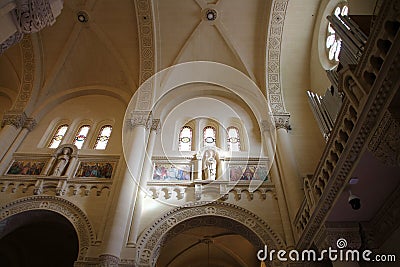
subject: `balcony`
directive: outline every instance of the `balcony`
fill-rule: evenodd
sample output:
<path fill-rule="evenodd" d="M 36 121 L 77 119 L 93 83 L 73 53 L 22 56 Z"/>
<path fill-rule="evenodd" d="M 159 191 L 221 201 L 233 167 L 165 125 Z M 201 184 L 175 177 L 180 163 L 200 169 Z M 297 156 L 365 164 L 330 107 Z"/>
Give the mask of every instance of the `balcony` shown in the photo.
<path fill-rule="evenodd" d="M 381 142 L 385 137 L 388 127 L 396 127 L 398 123 L 398 118 L 393 110 L 398 98 L 400 58 L 399 11 L 399 1 L 384 1 L 381 5 L 379 13 L 375 20 L 364 48 L 355 47 L 361 54 L 351 60 L 338 72 L 337 87 L 339 91 L 343 93 L 343 102 L 332 129 L 327 134 L 328 138 L 326 146 L 314 174 L 304 178 L 304 190 L 306 196 L 293 223 L 298 249 L 305 249 L 312 245 L 317 235 L 333 211 L 337 210 L 338 203 L 342 203 L 346 195 L 350 180 L 359 169 L 358 166 L 365 165 L 371 154 L 386 164 L 388 160 L 393 160 L 393 168 L 398 168 L 398 143 L 388 142 Z M 383 182 L 387 186 L 386 197 L 380 196 L 374 199 L 378 208 L 385 205 L 385 199 L 398 185 L 398 179 L 389 178 Z M 342 220 L 364 221 L 370 219 L 369 217 L 349 217 Z M 390 145 L 391 154 L 380 153 L 379 148 Z M 351 58 L 348 49 L 344 49 L 347 58 Z M 372 181 L 368 189 L 374 191 Z M 343 38 L 344 46 L 346 46 L 346 42 Z"/>

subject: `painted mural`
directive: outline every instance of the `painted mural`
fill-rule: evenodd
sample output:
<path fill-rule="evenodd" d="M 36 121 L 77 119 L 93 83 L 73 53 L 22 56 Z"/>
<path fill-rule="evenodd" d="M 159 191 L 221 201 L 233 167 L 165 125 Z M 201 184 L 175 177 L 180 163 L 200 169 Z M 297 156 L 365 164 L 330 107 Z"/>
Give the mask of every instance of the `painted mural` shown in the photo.
<path fill-rule="evenodd" d="M 75 177 L 87 177 L 104 178 L 108 178 L 108 179 L 112 177 L 113 170 L 115 169 L 115 162 L 81 162 L 77 171 Z"/>
<path fill-rule="evenodd" d="M 190 181 L 191 179 L 191 165 L 187 165 L 181 164 L 177 165 L 171 164 L 160 164 L 156 163 L 154 166 L 153 175 L 153 180 L 156 181 Z"/>
<path fill-rule="evenodd" d="M 12 164 L 7 172 L 7 175 L 40 175 L 45 165 L 45 161 L 25 160 L 17 160 L 12 163 Z"/>
<path fill-rule="evenodd" d="M 264 166 L 250 165 L 245 166 L 241 165 L 232 165 L 229 167 L 230 181 L 251 181 L 249 180 L 267 181 L 268 179 L 268 172 L 266 167 Z"/>

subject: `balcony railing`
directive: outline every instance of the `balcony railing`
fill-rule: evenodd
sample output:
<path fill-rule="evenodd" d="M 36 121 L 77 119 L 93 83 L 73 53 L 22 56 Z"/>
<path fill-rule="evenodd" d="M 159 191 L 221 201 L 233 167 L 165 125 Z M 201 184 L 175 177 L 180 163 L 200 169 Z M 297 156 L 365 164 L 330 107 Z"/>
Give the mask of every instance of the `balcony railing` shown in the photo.
<path fill-rule="evenodd" d="M 349 65 L 339 72 L 338 83 L 339 90 L 344 92 L 343 104 L 331 133 L 320 161 L 312 177 L 307 177 L 304 181 L 304 188 L 306 196 L 296 217 L 294 223 L 298 248 L 303 249 L 309 247 L 326 219 L 333 205 L 351 178 L 352 170 L 357 163 L 362 153 L 366 149 L 375 129 L 379 124 L 389 104 L 396 93 L 400 82 L 399 70 L 400 66 L 400 50 L 399 17 L 397 12 L 400 8 L 400 2 L 387 0 L 382 3 L 379 14 L 375 21 L 367 42 L 357 65 Z"/>

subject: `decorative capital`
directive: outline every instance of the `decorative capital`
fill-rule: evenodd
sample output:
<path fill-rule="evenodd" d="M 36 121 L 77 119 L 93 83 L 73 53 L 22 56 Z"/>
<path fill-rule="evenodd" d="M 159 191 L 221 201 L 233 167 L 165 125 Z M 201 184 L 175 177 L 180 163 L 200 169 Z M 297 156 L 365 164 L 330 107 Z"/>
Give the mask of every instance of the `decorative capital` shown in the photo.
<path fill-rule="evenodd" d="M 287 130 L 287 131 L 291 129 L 289 122 L 290 115 L 289 113 L 285 113 L 283 114 L 274 114 L 274 118 L 275 124 L 276 129 L 282 129 L 280 128 Z"/>
<path fill-rule="evenodd" d="M 158 132 L 160 129 L 160 119 L 153 119 L 151 125 L 151 130 L 154 131 Z"/>
<path fill-rule="evenodd" d="M 36 120 L 33 118 L 27 118 L 24 123 L 23 128 L 25 128 L 29 130 L 30 131 L 32 131 L 37 124 Z"/>
<path fill-rule="evenodd" d="M 55 18 L 52 11 L 50 4 L 48 0 L 16 0 L 17 6 L 14 13 L 13 13 L 19 32 L 26 33 L 34 33 L 39 31 L 46 27 L 51 25 L 55 22 Z"/>
<path fill-rule="evenodd" d="M 119 265 L 120 259 L 117 257 L 113 255 L 108 254 L 104 254 L 99 256 L 100 262 L 100 266 L 103 267 L 118 267 Z"/>
<path fill-rule="evenodd" d="M 149 129 L 152 124 L 152 116 L 151 112 L 147 111 L 134 111 L 131 113 L 131 117 L 129 120 L 131 127 L 133 128 L 137 126 L 142 126 L 148 129 Z"/>
<path fill-rule="evenodd" d="M 4 127 L 6 125 L 12 125 L 16 128 L 18 129 L 24 126 L 25 122 L 27 118 L 25 113 L 15 113 L 9 112 L 4 114 L 2 122 L 2 127 Z"/>

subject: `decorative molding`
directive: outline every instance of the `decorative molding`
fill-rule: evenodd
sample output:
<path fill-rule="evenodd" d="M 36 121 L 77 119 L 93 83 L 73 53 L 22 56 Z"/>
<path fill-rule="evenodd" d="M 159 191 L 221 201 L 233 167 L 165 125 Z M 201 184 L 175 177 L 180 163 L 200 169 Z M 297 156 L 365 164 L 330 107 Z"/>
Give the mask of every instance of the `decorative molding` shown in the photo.
<path fill-rule="evenodd" d="M 6 125 L 11 125 L 15 127 L 17 129 L 19 129 L 24 126 L 25 123 L 27 119 L 26 115 L 24 112 L 20 113 L 15 112 L 8 111 L 10 112 L 5 113 L 3 117 L 2 123 L 2 127 L 4 127 Z"/>
<path fill-rule="evenodd" d="M 139 84 L 141 84 L 140 89 L 138 93 L 138 104 L 137 108 L 141 110 L 150 110 L 151 108 L 153 92 L 153 85 L 150 83 L 143 83 L 155 73 L 155 47 L 153 21 L 152 0 L 135 0 L 135 8 L 137 13 L 138 31 L 139 46 L 140 60 L 140 71 Z"/>
<path fill-rule="evenodd" d="M 174 209 L 168 212 L 158 219 L 148 228 L 141 235 L 137 244 L 136 261 L 136 266 L 154 266 L 158 257 L 163 240 L 170 234 L 171 229 L 185 221 L 193 218 L 197 218 L 205 216 L 215 216 L 230 219 L 244 226 L 256 236 L 262 244 L 266 244 L 272 248 L 285 248 L 286 245 L 279 235 L 272 230 L 269 225 L 257 216 L 245 209 L 229 203 L 215 202 L 211 203 L 207 202 L 195 202 Z"/>
<path fill-rule="evenodd" d="M 270 106 L 274 115 L 284 114 L 288 114 L 285 107 L 284 102 L 281 83 L 280 66 L 281 47 L 282 41 L 284 22 L 287 10 L 289 0 L 274 0 L 272 4 L 272 14 L 270 15 L 270 19 L 268 33 L 268 38 L 266 46 L 267 56 L 266 54 L 267 70 L 266 68 L 267 75 L 266 79 L 268 99 Z"/>
<path fill-rule="evenodd" d="M 13 13 L 13 16 L 17 26 L 18 30 L 23 33 L 34 33 L 39 31 L 48 26 L 52 25 L 55 21 L 50 4 L 48 0 L 16 0 L 16 8 Z"/>
<path fill-rule="evenodd" d="M 368 145 L 369 150 L 374 153 L 374 154 L 380 161 L 386 165 L 391 166 L 400 166 L 399 156 L 400 154 L 400 134 L 399 136 L 400 129 L 400 125 L 398 121 L 394 119 L 389 111 L 386 111 L 375 132 Z"/>
<path fill-rule="evenodd" d="M 285 129 L 286 131 L 290 130 L 289 120 L 290 116 L 289 114 L 279 114 L 274 116 L 275 126 L 277 130 L 280 129 Z"/>
<path fill-rule="evenodd" d="M 52 196 L 33 196 L 25 198 L 19 199 L 0 207 L 0 221 L 8 218 L 12 216 L 26 211 L 35 210 L 49 210 L 60 214 L 70 221 L 77 233 L 79 242 L 79 249 L 78 260 L 83 260 L 90 245 L 95 245 L 95 233 L 87 216 L 81 209 L 74 204 L 64 199 Z"/>
<path fill-rule="evenodd" d="M 20 85 L 18 97 L 14 103 L 10 112 L 16 113 L 20 113 L 24 112 L 26 106 L 31 97 L 35 76 L 35 69 L 34 50 L 31 38 L 29 35 L 25 35 L 20 45 L 22 51 L 23 63 L 23 68 L 22 81 Z"/>
<path fill-rule="evenodd" d="M 153 119 L 151 125 L 150 129 L 154 131 L 159 132 L 161 126 L 160 123 L 160 119 Z"/>
<path fill-rule="evenodd" d="M 151 112 L 147 111 L 140 111 L 134 110 L 136 111 L 132 111 L 131 116 L 129 120 L 131 127 L 133 128 L 137 126 L 142 126 L 148 129 L 151 127 L 152 123 L 152 117 Z"/>
<path fill-rule="evenodd" d="M 102 267 L 118 267 L 119 265 L 120 259 L 117 257 L 113 255 L 107 254 L 103 254 L 99 256 L 99 266 Z"/>
<path fill-rule="evenodd" d="M 23 33 L 17 31 L 0 44 L 0 55 L 4 53 L 7 49 L 14 45 L 18 43 L 23 39 L 24 35 Z"/>
<path fill-rule="evenodd" d="M 337 248 L 342 249 L 359 249 L 362 243 L 359 226 L 357 222 L 337 222 L 333 223 L 327 223 L 322 226 L 314 241 L 317 247 L 320 251 L 329 247 L 337 249 Z M 346 246 L 341 248 L 337 246 L 339 239 L 345 239 Z"/>

